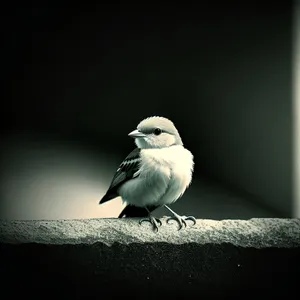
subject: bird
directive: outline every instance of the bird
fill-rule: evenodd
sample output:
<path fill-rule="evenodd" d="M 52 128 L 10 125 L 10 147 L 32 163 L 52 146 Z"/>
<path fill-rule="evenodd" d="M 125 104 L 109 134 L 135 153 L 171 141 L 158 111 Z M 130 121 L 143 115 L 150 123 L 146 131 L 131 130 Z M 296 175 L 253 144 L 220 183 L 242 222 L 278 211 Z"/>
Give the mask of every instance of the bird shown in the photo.
<path fill-rule="evenodd" d="M 105 194 L 99 202 L 101 204 L 120 196 L 126 205 L 122 212 L 119 214 L 118 218 L 140 217 L 139 225 L 146 221 L 151 223 L 156 232 L 162 224 L 161 220 L 153 216 L 151 212 L 160 207 L 164 207 L 169 210 L 173 216 L 167 218 L 167 223 L 172 220 L 178 222 L 179 226 L 179 230 L 187 226 L 186 220 L 192 220 L 194 226 L 197 220 L 192 216 L 180 216 L 168 206 L 182 197 L 186 190 L 191 185 L 194 168 L 194 157 L 192 153 L 184 147 L 181 137 L 173 122 L 166 117 L 156 116 L 152 116 L 144 119 L 137 125 L 136 129 L 129 133 L 128 136 L 134 139 L 136 147 L 122 162 L 117 169 Z"/>

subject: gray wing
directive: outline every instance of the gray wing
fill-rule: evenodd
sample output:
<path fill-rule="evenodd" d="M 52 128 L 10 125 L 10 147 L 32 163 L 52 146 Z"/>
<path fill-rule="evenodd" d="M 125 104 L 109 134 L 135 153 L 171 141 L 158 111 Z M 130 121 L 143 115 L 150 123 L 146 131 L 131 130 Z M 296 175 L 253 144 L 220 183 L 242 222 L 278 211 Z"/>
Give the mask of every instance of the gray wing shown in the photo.
<path fill-rule="evenodd" d="M 138 177 L 138 173 L 137 172 L 139 169 L 141 160 L 140 153 L 141 150 L 138 148 L 136 148 L 128 155 L 120 165 L 116 172 L 108 189 L 106 193 L 103 197 L 99 202 L 99 204 L 105 203 L 106 202 L 114 198 L 119 196 L 118 191 L 119 187 L 123 184 L 129 180 L 133 178 Z"/>

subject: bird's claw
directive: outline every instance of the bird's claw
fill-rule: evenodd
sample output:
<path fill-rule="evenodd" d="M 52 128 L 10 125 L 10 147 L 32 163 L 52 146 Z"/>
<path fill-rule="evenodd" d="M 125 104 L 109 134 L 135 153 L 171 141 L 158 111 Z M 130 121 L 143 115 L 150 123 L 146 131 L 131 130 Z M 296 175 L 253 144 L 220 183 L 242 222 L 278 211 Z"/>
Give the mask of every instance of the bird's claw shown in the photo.
<path fill-rule="evenodd" d="M 143 222 L 145 222 L 146 221 L 151 223 L 153 225 L 153 229 L 157 232 L 158 232 L 158 228 L 163 225 L 162 224 L 162 223 L 160 219 L 156 218 L 151 215 L 147 218 L 144 218 L 139 221 L 140 226 Z"/>
<path fill-rule="evenodd" d="M 167 218 L 167 222 L 168 224 L 170 220 L 176 220 L 179 224 L 179 230 L 182 229 L 183 225 L 186 227 L 187 227 L 187 225 L 186 221 L 189 220 L 193 221 L 194 224 L 192 226 L 196 224 L 196 218 L 192 216 L 180 216 L 176 214 L 175 213 L 173 217 L 169 217 Z"/>

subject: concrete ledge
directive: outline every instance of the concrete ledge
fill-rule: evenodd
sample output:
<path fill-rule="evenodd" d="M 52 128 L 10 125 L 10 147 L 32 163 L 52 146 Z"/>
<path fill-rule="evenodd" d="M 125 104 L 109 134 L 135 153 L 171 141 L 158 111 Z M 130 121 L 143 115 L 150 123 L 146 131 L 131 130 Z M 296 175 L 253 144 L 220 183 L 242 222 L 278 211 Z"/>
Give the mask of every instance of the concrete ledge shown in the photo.
<path fill-rule="evenodd" d="M 7 289 L 10 296 L 21 289 L 23 296 L 28 295 L 41 297 L 40 290 L 56 296 L 73 297 L 85 299 L 90 296 L 112 296 L 151 298 L 166 295 L 171 296 L 176 295 L 186 297 L 190 295 L 204 296 L 239 296 L 242 291 L 255 296 L 265 293 L 267 295 L 298 291 L 297 281 L 300 276 L 300 219 L 263 219 L 214 221 L 210 220 L 197 220 L 197 225 L 178 231 L 177 223 L 166 225 L 164 217 L 163 224 L 158 233 L 154 233 L 148 223 L 138 224 L 137 219 L 107 219 L 36 221 L 0 221 L 0 245 L 1 269 L 5 275 L 2 281 L 3 290 Z M 8 288 L 12 282 L 17 289 Z"/>
<path fill-rule="evenodd" d="M 291 247 L 300 246 L 300 219 L 261 219 L 239 220 L 224 220 L 220 221 L 208 220 L 197 220 L 196 226 L 189 226 L 185 229 L 179 231 L 175 220 L 166 225 L 166 218 L 162 218 L 163 225 L 160 229 L 158 233 L 153 232 L 149 223 L 138 224 L 138 219 L 96 219 L 74 220 L 29 221 L 0 221 L 0 242 L 9 243 L 32 243 L 55 244 L 91 244 L 97 242 L 110 246 L 114 243 L 120 243 L 124 244 L 135 243 L 149 243 L 164 242 L 172 244 L 197 243 L 198 244 L 214 244 L 229 243 L 236 246 L 261 248 L 264 247 Z"/>

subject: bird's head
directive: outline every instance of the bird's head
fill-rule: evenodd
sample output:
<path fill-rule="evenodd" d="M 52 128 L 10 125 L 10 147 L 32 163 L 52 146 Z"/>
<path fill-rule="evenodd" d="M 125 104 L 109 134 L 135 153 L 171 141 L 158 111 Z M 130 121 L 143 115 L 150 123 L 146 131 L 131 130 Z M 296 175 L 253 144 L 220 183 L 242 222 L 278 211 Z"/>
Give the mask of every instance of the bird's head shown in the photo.
<path fill-rule="evenodd" d="M 178 132 L 172 121 L 168 119 L 163 117 L 154 116 L 145 119 L 138 124 L 137 129 L 128 134 L 129 136 L 135 139 L 135 142 L 138 147 L 143 149 L 152 148 L 162 148 L 169 147 L 175 145 L 183 145 L 182 141 Z"/>

